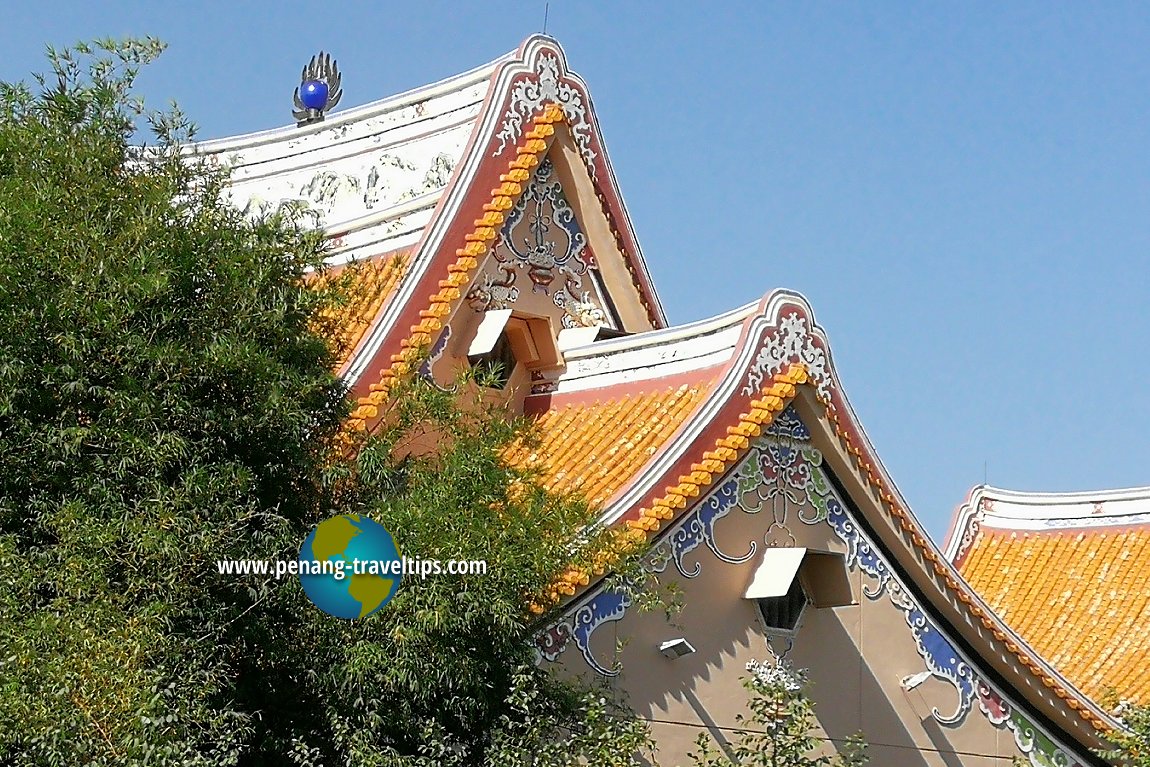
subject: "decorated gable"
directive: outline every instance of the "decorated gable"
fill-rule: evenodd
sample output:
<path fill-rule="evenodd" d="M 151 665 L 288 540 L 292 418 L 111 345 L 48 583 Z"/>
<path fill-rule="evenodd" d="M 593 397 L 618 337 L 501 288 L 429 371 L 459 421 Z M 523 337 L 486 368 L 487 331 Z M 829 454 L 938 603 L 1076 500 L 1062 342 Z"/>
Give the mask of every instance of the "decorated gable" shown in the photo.
<path fill-rule="evenodd" d="M 760 666 L 807 670 L 828 751 L 853 733 L 864 732 L 873 764 L 978 764 L 1022 754 L 1034 765 L 1072 765 L 1088 763 L 1050 729 L 1045 729 L 995 676 L 981 671 L 979 659 L 956 641 L 870 533 L 866 523 L 827 464 L 796 402 L 778 415 L 733 469 L 654 540 L 644 566 L 663 584 L 674 583 L 681 591 L 682 612 L 669 622 L 662 613 L 639 612 L 628 595 L 603 584 L 574 601 L 562 619 L 537 635 L 540 662 L 562 662 L 571 672 L 591 671 L 609 679 L 652 724 L 663 754 L 686 755 L 700 731 L 725 744 L 748 700 L 737 679 Z M 686 646 L 681 656 L 660 649 Z"/>
<path fill-rule="evenodd" d="M 506 373 L 493 383 L 523 395 L 565 374 L 564 350 L 591 344 L 600 340 L 652 329 L 653 324 L 615 234 L 611 234 L 610 218 L 572 128 L 561 119 L 538 149 L 538 160 L 519 172 L 518 193 L 501 213 L 494 235 L 454 313 L 427 369 L 443 384 L 465 367 L 489 369 L 496 365 Z"/>
<path fill-rule="evenodd" d="M 484 268 L 467 294 L 467 301 L 471 309 L 480 313 L 495 309 L 516 309 L 533 315 L 553 317 L 559 328 L 603 326 L 617 330 L 620 323 L 604 297 L 601 277 L 585 232 L 565 192 L 554 163 L 548 156 L 538 164 L 518 201 L 507 214 Z"/>

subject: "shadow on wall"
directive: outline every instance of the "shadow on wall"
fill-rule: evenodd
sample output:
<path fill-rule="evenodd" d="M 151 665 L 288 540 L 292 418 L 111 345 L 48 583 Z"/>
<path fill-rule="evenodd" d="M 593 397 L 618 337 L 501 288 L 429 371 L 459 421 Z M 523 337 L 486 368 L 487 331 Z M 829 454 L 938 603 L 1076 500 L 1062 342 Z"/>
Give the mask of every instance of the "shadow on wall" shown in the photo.
<path fill-rule="evenodd" d="M 747 695 L 741 683 L 750 661 L 770 662 L 773 656 L 756 604 L 743 597 L 767 546 L 792 546 L 842 553 L 847 546 L 818 510 L 799 474 L 787 475 L 776 469 L 756 477 L 750 472 L 741 476 L 761 483 L 732 492 L 720 488 L 698 505 L 712 513 L 689 517 L 666 533 L 658 546 L 674 543 L 680 560 L 668 562 L 660 580 L 679 585 L 683 610 L 670 621 L 662 613 L 628 610 L 622 619 L 602 626 L 591 637 L 589 651 L 602 668 L 621 669 L 612 682 L 640 717 L 651 721 L 661 763 L 685 764 L 699 734 L 706 733 L 722 748 L 737 740 L 737 714 L 747 714 Z M 806 607 L 794 641 L 775 641 L 792 665 L 807 670 L 817 718 L 832 744 L 861 731 L 868 744 L 872 764 L 940 767 L 1009 764 L 1011 751 L 1001 743 L 1001 733 L 980 716 L 960 718 L 955 726 L 942 725 L 930 715 L 931 707 L 953 705 L 953 688 L 940 679 L 929 679 L 908 695 L 898 681 L 923 670 L 924 662 L 903 611 L 884 593 L 874 601 L 863 594 L 863 585 L 876 586 L 857 566 L 848 573 L 857 605 L 834 608 Z M 671 660 L 660 655 L 659 644 L 680 637 L 687 639 L 696 651 Z M 579 656 L 569 652 L 563 660 L 573 670 L 587 670 Z"/>
<path fill-rule="evenodd" d="M 813 610 L 808 613 L 796 639 L 792 659 L 795 665 L 807 669 L 819 722 L 830 737 L 839 738 L 861 731 L 867 741 L 871 764 L 906 766 L 937 764 L 936 760 L 927 761 L 868 664 L 863 661 L 858 648 L 837 614 L 860 611 L 862 605 L 831 610 Z"/>
<path fill-rule="evenodd" d="M 738 566 L 717 560 L 704 546 L 695 552 L 703 566 L 696 578 L 683 578 L 669 565 L 665 580 L 675 581 L 683 591 L 683 610 L 669 623 L 663 613 L 642 613 L 632 608 L 624 620 L 604 626 L 592 636 L 591 650 L 605 667 L 621 664 L 621 673 L 612 680 L 638 715 L 652 722 L 652 732 L 659 742 L 659 762 L 687 765 L 698 733 L 710 733 L 713 742 L 726 751 L 737 739 L 735 714 L 746 712 L 747 697 L 741 683 L 749 660 L 768 661 L 773 657 L 755 604 L 742 596 L 760 556 Z M 1003 764 L 994 757 L 956 757 L 945 732 L 931 719 L 927 728 L 902 700 L 892 701 L 875 673 L 890 675 L 906 661 L 921 662 L 909 635 L 874 640 L 870 652 L 879 654 L 876 668 L 861 656 L 855 638 L 862 611 L 882 613 L 867 619 L 868 626 L 903 623 L 903 616 L 884 599 L 872 604 L 863 596 L 864 605 L 836 608 L 807 607 L 788 660 L 807 671 L 821 727 L 834 743 L 863 729 L 872 765 L 933 766 Z M 762 516 L 737 514 L 727 518 L 719 549 L 741 556 L 754 538 L 762 547 Z M 795 531 L 806 539 L 798 544 L 835 550 L 842 543 L 824 537 L 834 533 L 820 525 Z M 697 651 L 676 659 L 665 659 L 658 651 L 659 643 L 682 635 Z M 857 590 L 863 576 L 855 569 L 850 576 Z M 622 633 L 630 637 L 621 647 L 616 643 Z"/>
<path fill-rule="evenodd" d="M 683 610 L 670 623 L 662 613 L 628 612 L 625 620 L 595 634 L 591 647 L 605 667 L 621 663 L 621 672 L 613 681 L 639 716 L 652 721 L 652 731 L 660 745 L 659 762 L 687 764 L 686 754 L 695 750 L 695 738 L 706 731 L 720 748 L 730 749 L 737 713 L 747 713 L 747 695 L 740 682 L 749 660 L 768 661 L 773 658 L 755 604 L 741 596 L 760 557 L 740 566 L 722 563 L 702 547 L 702 568 L 697 578 L 672 577 L 683 590 Z M 860 606 L 832 609 L 807 608 L 789 658 L 796 666 L 808 669 L 818 720 L 829 738 L 836 740 L 852 735 L 864 726 L 882 737 L 865 736 L 883 746 L 870 746 L 871 764 L 938 765 L 938 759 L 926 761 L 868 665 L 864 664 L 847 625 L 858 624 Z M 723 532 L 720 550 L 745 554 L 749 541 L 762 535 L 760 517 L 739 514 L 725 521 L 737 522 Z M 663 658 L 657 648 L 661 641 L 683 635 L 697 652 L 674 659 Z M 807 545 L 829 547 L 830 541 L 820 540 L 823 532 L 816 526 Z M 615 644 L 621 630 L 630 637 L 621 649 Z"/>

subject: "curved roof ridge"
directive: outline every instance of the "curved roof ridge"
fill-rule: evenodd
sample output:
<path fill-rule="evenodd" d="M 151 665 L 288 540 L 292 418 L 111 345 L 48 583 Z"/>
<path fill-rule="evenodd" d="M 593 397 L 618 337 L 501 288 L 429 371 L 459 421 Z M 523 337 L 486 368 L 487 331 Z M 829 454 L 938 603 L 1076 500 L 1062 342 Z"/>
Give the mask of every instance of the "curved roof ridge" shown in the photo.
<path fill-rule="evenodd" d="M 980 484 L 972 489 L 965 500 L 956 510 L 943 547 L 945 558 L 959 565 L 977 543 L 982 527 L 1036 532 L 1075 529 L 1110 528 L 1117 526 L 1150 526 L 1150 487 L 1141 487 L 1095 491 L 1050 492 L 1009 490 Z"/>
<path fill-rule="evenodd" d="M 515 56 L 497 66 L 470 136 L 444 187 L 444 192 L 414 248 L 410 274 L 377 319 L 350 364 L 342 370 L 360 407 L 354 410 L 350 428 L 365 429 L 375 416 L 392 378 L 418 363 L 419 349 L 432 344 L 443 332 L 444 322 L 462 298 L 514 201 L 523 191 L 523 183 L 548 150 L 558 123 L 569 132 L 604 208 L 612 212 L 613 234 L 620 245 L 630 277 L 651 325 L 666 326 L 666 321 L 623 205 L 584 82 L 567 67 L 565 52 L 552 38 L 534 34 L 526 39 Z"/>
<path fill-rule="evenodd" d="M 283 139 L 293 139 L 340 127 L 347 124 L 374 117 L 465 88 L 489 79 L 498 67 L 516 56 L 517 51 L 510 51 L 487 63 L 457 74 L 358 106 L 349 108 L 329 115 L 324 121 L 301 127 L 291 124 L 268 129 L 197 142 L 190 147 L 204 153 L 228 152 L 261 145 Z"/>
<path fill-rule="evenodd" d="M 1011 490 L 982 484 L 976 488 L 984 498 L 1034 506 L 1076 503 L 1092 503 L 1097 501 L 1150 499 L 1150 486 L 1108 489 L 1095 491 L 1068 491 L 1056 492 Z"/>
<path fill-rule="evenodd" d="M 745 322 L 754 312 L 757 302 L 729 312 L 680 326 L 643 332 L 617 338 L 596 341 L 563 350 L 567 369 L 536 394 L 552 394 L 558 396 L 578 392 L 601 392 L 605 389 L 628 388 L 635 384 L 661 379 L 673 379 L 682 382 L 704 371 L 716 371 L 727 364 L 737 348 Z"/>
<path fill-rule="evenodd" d="M 724 421 L 719 417 L 720 411 L 739 410 L 742 400 L 762 396 L 774 386 L 773 374 L 790 375 L 787 371 L 763 358 L 764 365 L 757 364 L 764 335 L 786 323 L 781 314 L 791 305 L 801 306 L 811 319 L 811 330 L 821 333 L 815 324 L 806 299 L 799 294 L 785 289 L 774 289 L 758 301 L 718 317 L 736 322 L 713 336 L 731 334 L 732 339 L 718 370 L 716 383 L 681 425 L 666 449 L 655 455 L 633 482 L 610 500 L 602 512 L 601 521 L 609 525 L 624 521 L 629 515 L 643 517 L 643 500 L 652 500 L 658 493 L 660 481 L 678 474 L 683 465 L 689 464 L 692 450 L 712 447 L 733 459 L 737 451 L 723 440 L 732 439 L 732 445 L 747 439 L 738 435 L 731 438 L 723 428 L 717 434 L 714 423 Z M 794 358 L 802 367 L 801 379 L 806 380 L 808 369 L 820 387 L 824 385 L 828 371 L 816 353 L 805 360 Z M 753 402 L 746 405 L 761 418 L 769 418 L 772 411 L 763 409 Z M 783 408 L 783 398 L 771 395 L 776 401 L 777 411 Z M 709 484 L 722 471 L 714 470 L 705 484 Z"/>
<path fill-rule="evenodd" d="M 756 301 L 723 313 L 684 324 L 644 331 L 571 348 L 564 353 L 568 359 L 598 356 L 605 354 L 622 352 L 668 344 L 702 336 L 727 328 L 741 325 L 755 310 L 760 302 Z"/>

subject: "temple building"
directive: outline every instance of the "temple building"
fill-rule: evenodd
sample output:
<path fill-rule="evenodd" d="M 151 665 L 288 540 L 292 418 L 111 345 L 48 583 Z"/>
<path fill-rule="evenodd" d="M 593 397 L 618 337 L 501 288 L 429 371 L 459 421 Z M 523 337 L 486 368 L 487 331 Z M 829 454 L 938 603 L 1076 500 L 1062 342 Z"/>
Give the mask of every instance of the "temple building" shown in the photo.
<path fill-rule="evenodd" d="M 338 319 L 347 353 L 339 366 L 357 401 L 352 427 L 372 429 L 397 374 L 418 370 L 446 384 L 465 366 L 489 365 L 509 408 L 533 417 L 545 438 L 538 453 L 518 457 L 542 466 L 551 488 L 584 494 L 608 522 L 651 544 L 644 565 L 682 589 L 683 610 L 674 618 L 639 610 L 600 573 L 576 574 L 560 584 L 562 603 L 537 638 L 538 662 L 607 679 L 651 725 L 661 765 L 685 764 L 700 731 L 724 746 L 747 699 L 740 684 L 750 661 L 807 668 L 826 749 L 861 730 L 874 765 L 1007 765 L 1018 755 L 1035 765 L 1091 765 L 1122 699 L 1150 704 L 1150 592 L 1142 575 L 1150 564 L 1150 490 L 1084 495 L 1029 495 L 978 487 L 958 512 L 946 547 L 937 546 L 899 495 L 840 384 L 827 335 L 804 296 L 782 289 L 709 320 L 669 326 L 612 170 L 590 96 L 555 39 L 534 35 L 513 52 L 477 69 L 403 94 L 290 127 L 202 144 L 198 149 L 233 167 L 233 201 L 250 210 L 287 204 L 310 206 L 331 240 L 332 264 L 361 263 L 356 299 Z"/>

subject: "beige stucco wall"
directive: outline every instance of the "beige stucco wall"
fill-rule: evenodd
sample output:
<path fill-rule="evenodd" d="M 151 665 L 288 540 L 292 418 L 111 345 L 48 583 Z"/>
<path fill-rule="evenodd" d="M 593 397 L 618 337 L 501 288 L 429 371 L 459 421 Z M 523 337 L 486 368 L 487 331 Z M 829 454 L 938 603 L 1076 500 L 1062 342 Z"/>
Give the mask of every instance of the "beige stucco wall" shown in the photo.
<path fill-rule="evenodd" d="M 552 338 L 539 341 L 553 344 L 564 326 L 580 325 L 579 308 L 571 308 L 587 299 L 586 305 L 604 313 L 591 324 L 613 324 L 611 304 L 600 291 L 599 253 L 605 253 L 617 272 L 622 262 L 612 239 L 603 237 L 602 222 L 588 230 L 603 214 L 592 215 L 561 149 L 557 146 L 546 156 L 547 174 L 536 168 L 534 178 L 524 186 L 536 185 L 535 198 L 520 201 L 525 207 L 520 218 L 502 227 L 490 251 L 482 260 L 467 293 L 446 322 L 451 332 L 446 347 L 435 356 L 432 370 L 440 384 L 449 384 L 466 365 L 467 353 L 486 309 L 511 309 L 517 316 L 549 318 Z M 633 317 L 644 311 L 628 278 L 613 300 L 625 327 L 632 328 L 637 324 Z M 530 390 L 531 374 L 520 368 L 510 386 L 521 396 Z M 551 255 L 532 256 L 529 263 L 523 259 L 541 244 L 533 224 L 542 216 L 542 244 L 551 245 Z M 571 230 L 561 225 L 558 219 L 566 213 L 574 217 L 575 231 L 585 239 L 585 244 L 577 246 Z M 539 207 L 540 188 L 558 185 L 561 193 L 557 200 L 546 198 Z M 535 365 L 540 374 L 556 374 L 558 366 Z M 587 176 L 580 163 L 576 173 Z M 639 328 L 650 328 L 649 322 Z"/>
<path fill-rule="evenodd" d="M 685 578 L 670 563 L 660 579 L 681 589 L 682 610 L 669 622 L 663 613 L 629 609 L 621 621 L 604 623 L 593 635 L 590 648 L 603 667 L 622 666 L 611 685 L 625 695 L 638 715 L 652 721 L 652 732 L 659 744 L 658 761 L 662 765 L 690 764 L 686 757 L 700 731 L 708 731 L 721 742 L 737 737 L 724 728 L 736 727 L 736 714 L 745 710 L 746 696 L 739 682 L 749 660 L 772 661 L 777 650 L 797 667 L 807 669 L 823 735 L 836 739 L 861 731 L 870 745 L 871 765 L 1008 765 L 1018 752 L 1011 731 L 992 725 L 978 709 L 977 698 L 960 723 L 943 726 L 931 713 L 936 707 L 944 718 L 955 713 L 959 696 L 952 684 L 933 676 L 908 693 L 899 680 L 927 669 L 903 612 L 885 592 L 874 600 L 862 594 L 864 585 L 874 589 L 877 581 L 856 567 L 848 572 L 856 605 L 833 608 L 807 607 L 794 637 L 769 639 L 754 602 L 742 596 L 769 543 L 843 552 L 845 544 L 826 521 L 808 525 L 797 518 L 800 509 L 808 519 L 816 513 L 811 505 L 788 503 L 751 514 L 737 507 L 716 522 L 714 540 L 718 549 L 731 559 L 746 555 L 753 541 L 758 552 L 745 564 L 727 564 L 702 545 L 682 558 L 687 571 L 698 561 L 702 570 L 696 578 Z M 684 636 L 698 652 L 670 661 L 656 649 L 662 641 Z M 569 646 L 559 658 L 567 672 L 593 674 L 575 647 Z"/>

